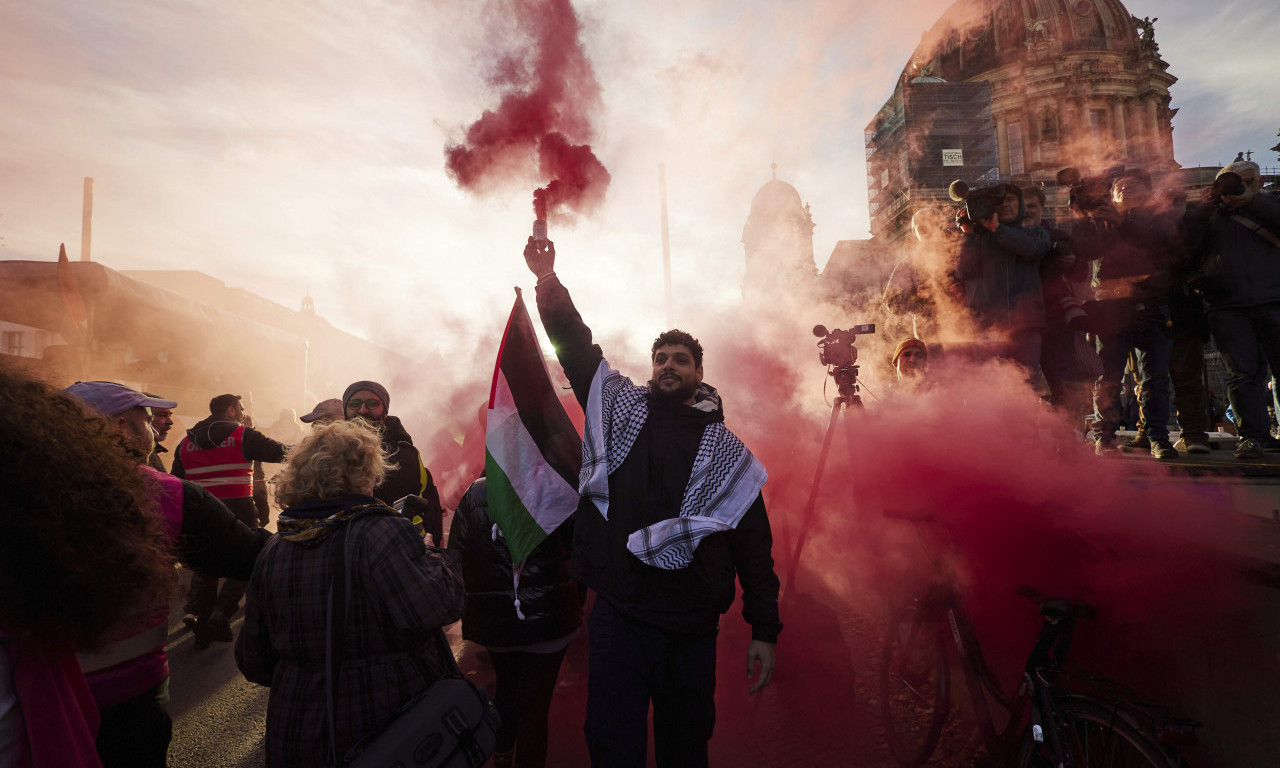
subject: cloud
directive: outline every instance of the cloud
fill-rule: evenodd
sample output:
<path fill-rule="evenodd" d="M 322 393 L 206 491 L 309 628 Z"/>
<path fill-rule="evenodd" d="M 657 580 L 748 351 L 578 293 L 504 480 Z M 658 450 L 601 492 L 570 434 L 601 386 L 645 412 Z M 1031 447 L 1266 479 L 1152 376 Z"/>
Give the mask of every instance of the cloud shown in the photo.
<path fill-rule="evenodd" d="M 1263 150 L 1273 145 L 1278 124 L 1274 105 L 1280 97 L 1280 83 L 1274 75 L 1278 59 L 1270 43 L 1280 37 L 1280 19 L 1270 6 L 1233 0 L 1209 5 L 1189 2 L 1159 3 L 1149 0 L 1135 0 L 1128 3 L 1134 15 L 1158 15 L 1157 38 L 1163 58 L 1170 63 L 1169 72 L 1180 79 L 1172 88 L 1173 106 L 1181 110 L 1174 120 L 1175 155 L 1184 166 L 1217 165 L 1230 161 L 1240 150 L 1253 149 L 1266 164 L 1275 158 Z"/>

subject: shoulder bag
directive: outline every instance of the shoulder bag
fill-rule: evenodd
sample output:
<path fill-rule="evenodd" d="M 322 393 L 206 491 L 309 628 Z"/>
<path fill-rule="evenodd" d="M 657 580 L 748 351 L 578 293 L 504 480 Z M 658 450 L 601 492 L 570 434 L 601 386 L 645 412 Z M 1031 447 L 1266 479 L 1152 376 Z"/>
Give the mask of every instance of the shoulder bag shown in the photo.
<path fill-rule="evenodd" d="M 340 662 L 352 574 L 346 563 L 350 554 L 351 530 L 360 514 L 348 521 L 337 544 L 336 563 L 328 595 L 326 659 L 326 692 L 331 764 L 339 768 L 390 768 L 394 766 L 429 768 L 479 768 L 495 750 L 499 717 L 493 702 L 484 690 L 465 677 L 458 666 L 442 630 L 438 630 L 433 637 L 435 648 L 445 669 L 443 675 L 420 694 L 409 701 L 383 726 L 362 738 L 342 757 L 337 756 L 335 672 Z"/>

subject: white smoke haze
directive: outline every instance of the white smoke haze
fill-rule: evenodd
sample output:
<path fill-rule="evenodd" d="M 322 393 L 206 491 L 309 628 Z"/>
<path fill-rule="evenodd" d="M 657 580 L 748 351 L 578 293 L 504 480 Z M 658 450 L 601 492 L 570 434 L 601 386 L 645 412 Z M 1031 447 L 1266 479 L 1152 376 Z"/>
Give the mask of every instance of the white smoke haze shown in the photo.
<path fill-rule="evenodd" d="M 80 178 L 95 177 L 95 258 L 117 268 L 195 268 L 293 307 L 309 286 L 319 311 L 341 327 L 415 353 L 471 347 L 481 337 L 450 339 L 446 327 L 474 328 L 507 304 L 511 284 L 528 283 L 519 255 L 531 218 L 528 189 L 479 198 L 459 191 L 441 170 L 443 144 L 491 103 L 482 76 L 491 51 L 482 18 L 495 8 L 514 17 L 513 5 L 447 2 L 424 7 L 327 3 L 250 5 L 198 3 L 172 7 L 112 1 L 86 9 L 70 4 L 10 4 L 0 11 L 0 95 L 7 107 L 0 119 L 0 169 L 8 183 L 0 193 L 0 256 L 50 259 L 58 241 L 75 242 L 79 230 Z M 667 163 L 677 319 L 701 307 L 729 309 L 737 304 L 742 271 L 741 230 L 752 195 L 768 178 L 770 161 L 814 208 L 816 260 L 821 267 L 837 240 L 865 237 L 867 221 L 861 133 L 921 35 L 950 3 L 939 0 L 894 4 L 815 2 L 800 3 L 579 4 L 585 44 L 602 83 L 605 105 L 597 151 L 615 177 L 604 210 L 572 231 L 552 232 L 587 314 L 601 328 L 630 328 L 638 351 L 662 318 L 656 165 Z M 1134 14 L 1167 14 L 1158 27 L 1164 52 L 1181 82 L 1174 100 L 1207 99 L 1220 117 L 1205 126 L 1218 129 L 1240 102 L 1268 103 L 1264 74 L 1249 75 L 1247 95 L 1224 87 L 1219 58 L 1177 47 L 1211 27 L 1215 39 L 1242 4 L 1219 6 L 1203 20 L 1198 4 L 1132 2 Z M 1217 133 L 1193 137 L 1178 131 L 1180 156 L 1188 163 L 1187 141 L 1214 147 Z M 1175 122 L 1181 128 L 1200 120 L 1184 109 Z M 1253 15 L 1261 39 L 1271 22 Z M 469 318 L 451 327 L 447 313 Z"/>
<path fill-rule="evenodd" d="M 165 7 L 119 0 L 84 8 L 72 3 L 8 4 L 0 12 L 0 178 L 0 258 L 52 259 L 58 242 L 78 241 L 82 176 L 95 177 L 94 258 L 116 269 L 195 269 L 293 308 L 308 289 L 320 315 L 417 363 L 410 370 L 352 371 L 352 381 L 372 374 L 397 381 L 394 412 L 420 411 L 427 432 L 440 405 L 470 388 L 479 403 L 515 284 L 533 288 L 520 254 L 531 224 L 531 185 L 476 196 L 462 191 L 444 171 L 443 148 L 494 101 L 484 75 L 521 31 L 517 2 L 439 2 L 426 6 L 291 2 L 268 7 L 202 2 Z M 904 319 L 888 324 L 878 299 L 890 262 L 868 271 L 864 293 L 843 299 L 844 312 L 800 296 L 777 296 L 769 314 L 742 312 L 743 228 L 753 195 L 770 177 L 771 162 L 813 210 L 815 260 L 821 269 L 838 240 L 866 238 L 868 226 L 862 130 L 890 92 L 903 63 L 950 0 L 917 0 L 895 4 L 810 0 L 796 3 L 577 3 L 583 42 L 601 84 L 604 102 L 593 147 L 614 176 L 604 207 L 572 228 L 553 229 L 559 271 L 611 358 L 635 376 L 646 374 L 648 344 L 664 323 L 656 166 L 666 164 L 676 324 L 707 340 L 709 379 L 733 384 L 716 366 L 719 344 L 758 338 L 761 355 L 787 361 L 808 409 L 822 414 L 822 372 L 808 328 L 879 321 L 882 333 L 860 340 L 862 375 L 871 393 L 882 394 L 893 377 L 887 361 Z M 1223 127 L 1256 130 L 1261 107 L 1280 96 L 1265 47 L 1201 46 L 1239 33 L 1242 18 L 1263 39 L 1279 23 L 1245 3 L 1220 4 L 1208 12 L 1193 2 L 1130 1 L 1134 15 L 1160 15 L 1158 38 L 1176 76 L 1175 104 L 1205 104 L 1207 116 L 1184 108 L 1175 120 L 1179 156 L 1186 165 L 1206 154 L 1228 160 L 1238 138 Z"/>

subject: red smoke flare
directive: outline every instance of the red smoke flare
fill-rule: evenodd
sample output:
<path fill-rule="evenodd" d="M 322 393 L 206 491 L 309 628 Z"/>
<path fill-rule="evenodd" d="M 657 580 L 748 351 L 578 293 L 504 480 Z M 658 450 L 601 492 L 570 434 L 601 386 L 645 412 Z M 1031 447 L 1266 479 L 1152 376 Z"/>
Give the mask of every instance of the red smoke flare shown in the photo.
<path fill-rule="evenodd" d="M 530 178 L 546 183 L 542 198 L 547 206 L 537 217 L 590 213 L 603 201 L 611 176 L 587 143 L 595 134 L 591 116 L 600 110 L 600 87 L 580 40 L 581 24 L 569 0 L 522 0 L 513 4 L 523 38 L 498 43 L 504 49 L 487 79 L 501 95 L 500 103 L 467 128 L 463 142 L 446 146 L 446 168 L 463 189 L 481 193 L 511 183 L 527 183 Z"/>

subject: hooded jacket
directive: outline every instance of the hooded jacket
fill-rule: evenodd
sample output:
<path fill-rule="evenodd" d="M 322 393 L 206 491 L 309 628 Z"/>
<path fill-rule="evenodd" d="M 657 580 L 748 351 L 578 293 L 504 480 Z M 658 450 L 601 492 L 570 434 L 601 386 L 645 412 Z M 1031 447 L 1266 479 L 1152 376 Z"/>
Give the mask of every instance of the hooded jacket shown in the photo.
<path fill-rule="evenodd" d="M 576 512 L 570 574 L 633 620 L 681 633 L 716 632 L 719 616 L 730 608 L 735 596 L 735 574 L 742 587 L 744 620 L 752 627 L 752 638 L 776 644 L 781 627 L 777 602 L 779 587 L 771 553 L 772 536 L 763 500 L 759 495 L 734 529 L 710 535 L 701 541 L 689 566 L 671 571 L 647 565 L 627 549 L 629 534 L 661 521 L 677 517 L 705 426 L 724 419 L 723 409 L 710 386 L 702 394 L 713 396 L 717 407 L 707 410 L 651 397 L 649 415 L 622 464 L 608 477 L 610 506 L 607 520 L 589 499 L 583 499 Z M 592 380 L 603 357 L 563 286 L 554 275 L 537 284 L 537 301 L 541 319 L 579 402 L 586 407 Z"/>
<path fill-rule="evenodd" d="M 189 444 L 198 450 L 208 450 L 217 447 L 242 425 L 224 417 L 211 415 L 189 429 L 173 455 L 171 474 L 185 480 L 186 472 L 182 457 L 184 444 Z M 245 461 L 278 463 L 284 460 L 286 446 L 249 427 L 245 427 L 240 449 Z M 243 522 L 252 527 L 259 524 L 259 514 L 252 496 L 233 498 L 223 500 L 226 506 Z"/>
<path fill-rule="evenodd" d="M 199 422 L 186 432 L 186 438 L 198 449 L 210 449 L 216 447 L 242 424 L 219 416 L 210 416 Z M 246 460 L 276 463 L 283 461 L 286 447 L 282 444 L 250 427 L 245 427 L 242 451 Z M 180 466 L 181 451 L 177 451 L 174 458 L 175 467 Z"/>

